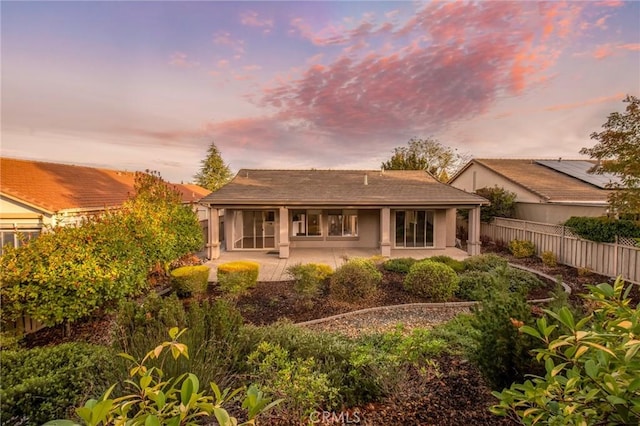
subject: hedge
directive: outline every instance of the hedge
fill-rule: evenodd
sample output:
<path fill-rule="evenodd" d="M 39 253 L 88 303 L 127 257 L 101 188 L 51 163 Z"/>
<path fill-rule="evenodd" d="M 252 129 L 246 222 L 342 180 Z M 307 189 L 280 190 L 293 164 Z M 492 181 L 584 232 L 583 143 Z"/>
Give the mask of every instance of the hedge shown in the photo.
<path fill-rule="evenodd" d="M 581 237 L 588 240 L 597 242 L 614 243 L 616 236 L 634 238 L 640 238 L 640 224 L 630 220 L 613 219 L 606 217 L 577 217 L 573 216 L 563 224 L 568 227 L 575 233 Z"/>
<path fill-rule="evenodd" d="M 251 261 L 236 261 L 222 264 L 217 267 L 217 279 L 222 290 L 229 296 L 233 298 L 241 295 L 247 292 L 249 288 L 253 287 L 257 284 L 257 280 L 259 275 L 259 263 Z"/>
<path fill-rule="evenodd" d="M 207 289 L 210 267 L 203 265 L 197 265 L 195 266 L 186 266 L 178 268 L 170 272 L 171 280 L 171 284 L 175 291 L 180 295 L 188 295 L 205 293 Z"/>

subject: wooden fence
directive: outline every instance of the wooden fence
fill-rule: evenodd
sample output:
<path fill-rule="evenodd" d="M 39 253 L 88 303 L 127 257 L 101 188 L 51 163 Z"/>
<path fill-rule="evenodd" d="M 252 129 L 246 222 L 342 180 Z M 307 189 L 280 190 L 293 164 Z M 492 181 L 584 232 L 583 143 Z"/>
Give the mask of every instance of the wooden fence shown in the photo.
<path fill-rule="evenodd" d="M 546 251 L 551 251 L 557 256 L 558 262 L 564 264 L 578 268 L 585 268 L 596 273 L 612 277 L 622 276 L 627 281 L 640 285 L 640 249 L 634 239 L 626 239 L 622 238 L 613 243 L 599 243 L 583 239 L 572 233 L 570 229 L 565 226 L 502 218 L 495 218 L 493 223 L 481 223 L 481 235 L 488 237 L 495 241 L 501 239 L 507 243 L 513 239 L 528 240 L 535 244 L 537 256 Z"/>

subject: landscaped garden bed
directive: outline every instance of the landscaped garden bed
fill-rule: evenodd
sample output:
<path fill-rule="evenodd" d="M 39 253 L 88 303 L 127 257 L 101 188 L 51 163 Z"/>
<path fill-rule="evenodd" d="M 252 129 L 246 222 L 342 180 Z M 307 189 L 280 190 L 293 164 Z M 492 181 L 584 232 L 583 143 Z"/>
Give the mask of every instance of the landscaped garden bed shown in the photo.
<path fill-rule="evenodd" d="M 172 378 L 184 370 L 196 373 L 203 384 L 213 379 L 223 387 L 257 383 L 271 396 L 286 398 L 282 406 L 263 417 L 263 424 L 281 425 L 300 424 L 301 419 L 331 418 L 356 419 L 358 424 L 376 425 L 383 424 L 511 424 L 508 420 L 489 413 L 488 408 L 496 402 L 488 382 L 497 390 L 522 376 L 505 375 L 499 367 L 503 361 L 524 372 L 533 367 L 528 352 L 532 342 L 513 347 L 515 341 L 522 338 L 517 330 L 519 320 L 529 322 L 543 314 L 540 308 L 533 309 L 509 296 L 489 295 L 484 324 L 475 322 L 468 306 L 457 306 L 483 287 L 470 285 L 476 281 L 520 294 L 525 288 L 528 299 L 547 298 L 556 288 L 556 282 L 546 281 L 539 285 L 529 275 L 506 268 L 500 258 L 480 257 L 460 264 L 446 259 L 438 259 L 449 268 L 458 270 L 452 295 L 444 300 L 438 295 L 432 297 L 408 291 L 405 283 L 416 261 L 398 261 L 372 268 L 366 261 L 356 261 L 360 265 L 338 279 L 305 273 L 324 270 L 320 267 L 297 269 L 296 280 L 245 285 L 241 280 L 223 290 L 217 285 L 209 286 L 207 293 L 197 294 L 178 300 L 175 296 L 146 298 L 124 304 L 116 313 L 104 312 L 91 321 L 75 324 L 72 336 L 63 339 L 61 327 L 43 330 L 25 338 L 26 346 L 49 345 L 67 340 L 78 340 L 101 344 L 115 344 L 115 351 L 126 351 L 138 359 L 155 346 L 170 326 L 187 327 L 185 338 L 192 358 L 167 371 Z M 367 315 L 352 314 L 335 321 L 306 326 L 292 324 L 356 311 L 369 308 Z M 494 348 L 480 336 L 482 332 L 493 340 L 498 334 L 505 337 L 507 346 Z M 532 268 L 543 269 L 538 261 L 523 262 L 508 258 Z M 242 419 L 243 410 L 232 404 L 229 411 Z M 310 275 L 319 279 L 317 288 L 305 281 Z M 551 276 L 563 274 L 563 268 L 545 270 Z M 365 292 L 369 277 L 375 284 L 373 292 Z M 339 291 L 355 291 L 356 297 L 346 297 Z M 405 305 L 395 309 L 370 309 L 392 305 Z M 508 312 L 491 307 L 509 305 Z M 482 362 L 472 359 L 474 350 Z M 495 277 L 496 283 L 491 284 L 487 277 Z M 438 307 L 424 308 L 430 302 Z M 311 393 L 300 393 L 299 386 Z M 467 313 L 449 321 L 462 311 Z M 285 377 L 297 377 L 295 383 Z M 219 302 L 226 297 L 232 302 Z M 447 270 L 445 276 L 454 279 Z M 405 268 L 406 272 L 391 270 Z"/>

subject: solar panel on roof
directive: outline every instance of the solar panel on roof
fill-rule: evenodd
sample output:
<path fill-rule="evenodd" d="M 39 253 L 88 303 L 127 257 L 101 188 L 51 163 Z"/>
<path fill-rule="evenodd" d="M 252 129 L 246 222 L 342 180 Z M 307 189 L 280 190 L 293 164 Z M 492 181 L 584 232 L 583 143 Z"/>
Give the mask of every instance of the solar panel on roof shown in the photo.
<path fill-rule="evenodd" d="M 589 161 L 577 160 L 536 160 L 536 163 L 585 182 L 603 189 L 606 189 L 609 183 L 621 183 L 620 179 L 615 175 L 609 173 L 599 174 L 592 174 L 587 172 L 595 165 Z"/>

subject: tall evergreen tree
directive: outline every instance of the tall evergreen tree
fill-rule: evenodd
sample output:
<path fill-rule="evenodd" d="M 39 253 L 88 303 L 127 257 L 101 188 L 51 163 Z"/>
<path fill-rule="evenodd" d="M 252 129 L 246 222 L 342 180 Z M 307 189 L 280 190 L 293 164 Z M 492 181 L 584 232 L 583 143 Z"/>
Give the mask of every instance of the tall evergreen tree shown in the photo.
<path fill-rule="evenodd" d="M 223 160 L 220 152 L 213 141 L 208 149 L 206 158 L 201 161 L 201 169 L 194 177 L 197 184 L 212 191 L 216 191 L 232 179 L 232 174 L 230 168 Z"/>

